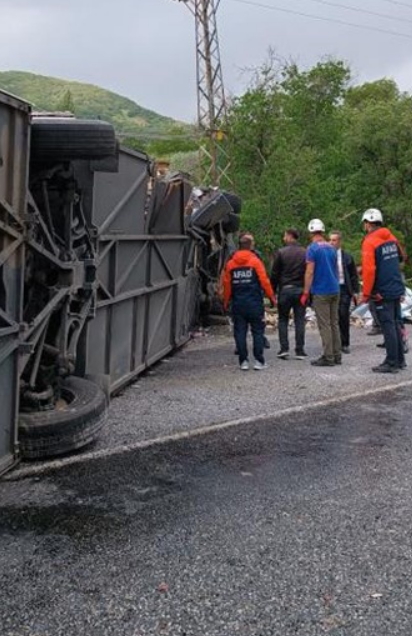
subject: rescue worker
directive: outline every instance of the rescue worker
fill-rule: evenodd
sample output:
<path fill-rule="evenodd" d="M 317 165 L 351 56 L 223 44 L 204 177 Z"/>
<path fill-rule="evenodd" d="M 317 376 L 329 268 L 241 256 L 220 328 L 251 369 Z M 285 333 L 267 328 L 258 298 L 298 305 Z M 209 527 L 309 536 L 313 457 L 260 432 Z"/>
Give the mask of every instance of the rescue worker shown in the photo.
<path fill-rule="evenodd" d="M 306 308 L 301 305 L 300 300 L 303 291 L 306 261 L 306 249 L 299 244 L 299 232 L 293 228 L 289 228 L 284 232 L 283 241 L 285 246 L 276 251 L 274 255 L 270 280 L 273 290 L 277 293 L 279 321 L 278 325 L 280 348 L 277 357 L 286 361 L 289 357 L 289 344 L 288 331 L 290 314 L 293 310 L 295 332 L 295 357 L 300 360 L 305 359 L 307 355 L 304 350 L 305 340 L 305 320 Z"/>
<path fill-rule="evenodd" d="M 362 220 L 366 235 L 362 243 L 363 302 L 374 300 L 380 326 L 383 333 L 386 356 L 383 362 L 371 370 L 377 373 L 396 373 L 401 369 L 406 367 L 400 322 L 401 310 L 401 299 L 405 292 L 405 288 L 400 267 L 400 250 L 398 241 L 388 228 L 383 227 L 383 219 L 382 212 L 375 208 L 370 208 L 363 213 Z"/>
<path fill-rule="evenodd" d="M 256 248 L 255 238 L 254 237 L 251 233 L 247 232 L 243 232 L 240 236 L 244 235 L 250 237 L 252 241 L 252 246 L 251 250 L 263 263 L 263 259 L 261 253 Z M 271 345 L 268 339 L 265 334 L 266 324 L 265 318 L 263 319 L 264 325 L 264 348 L 265 348 L 269 349 Z M 237 352 L 236 355 L 238 355 Z"/>
<path fill-rule="evenodd" d="M 340 333 L 338 317 L 339 295 L 339 283 L 337 265 L 337 251 L 325 240 L 325 225 L 320 219 L 312 219 L 307 227 L 311 237 L 311 243 L 306 252 L 306 264 L 304 290 L 301 299 L 302 306 L 306 306 L 310 293 L 312 297 L 312 304 L 316 317 L 322 343 L 323 353 L 319 358 L 310 362 L 314 366 L 333 366 L 342 362 Z"/>
<path fill-rule="evenodd" d="M 264 356 L 264 293 L 268 297 L 272 305 L 276 304 L 276 299 L 262 261 L 253 253 L 253 236 L 244 233 L 239 240 L 239 248 L 228 261 L 225 267 L 223 277 L 223 302 L 225 311 L 228 311 L 230 302 L 233 322 L 235 343 L 238 353 L 240 370 L 249 370 L 249 364 L 247 344 L 247 332 L 250 325 L 253 340 L 254 370 L 261 370 L 267 367 Z"/>
<path fill-rule="evenodd" d="M 342 235 L 340 231 L 334 230 L 329 235 L 329 242 L 337 251 L 337 259 L 339 282 L 340 291 L 339 298 L 339 324 L 341 340 L 341 351 L 346 354 L 350 354 L 350 310 L 352 298 L 356 304 L 357 295 L 359 294 L 359 279 L 356 266 L 352 255 L 342 249 Z"/>

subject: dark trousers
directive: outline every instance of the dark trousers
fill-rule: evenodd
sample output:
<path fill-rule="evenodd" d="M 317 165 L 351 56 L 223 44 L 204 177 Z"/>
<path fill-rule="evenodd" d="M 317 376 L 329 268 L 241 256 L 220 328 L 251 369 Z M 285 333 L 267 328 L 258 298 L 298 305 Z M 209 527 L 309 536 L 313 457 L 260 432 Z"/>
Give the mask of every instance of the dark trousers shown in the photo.
<path fill-rule="evenodd" d="M 401 308 L 400 299 L 394 300 L 384 300 L 380 302 L 376 302 L 376 309 L 380 326 L 383 333 L 386 352 L 386 357 L 385 362 L 392 366 L 398 367 L 404 363 L 404 353 L 401 326 Z"/>
<path fill-rule="evenodd" d="M 351 297 L 347 290 L 345 285 L 340 285 L 339 310 L 339 326 L 341 339 L 341 343 L 342 347 L 349 347 L 350 343 L 350 313 Z"/>
<path fill-rule="evenodd" d="M 376 303 L 374 300 L 369 300 L 368 306 L 373 320 L 372 327 L 380 329 L 381 327 L 379 323 L 379 318 L 377 314 Z"/>
<path fill-rule="evenodd" d="M 265 328 L 263 308 L 258 311 L 251 309 L 242 308 L 238 309 L 234 309 L 232 314 L 234 331 L 234 336 L 240 364 L 244 361 L 248 359 L 247 338 L 248 327 L 250 326 L 253 340 L 253 353 L 255 360 L 264 363 L 264 330 Z"/>
<path fill-rule="evenodd" d="M 293 311 L 295 330 L 295 348 L 297 352 L 303 352 L 305 343 L 305 319 L 306 309 L 300 304 L 300 297 L 302 293 L 302 288 L 296 287 L 286 287 L 281 290 L 278 299 L 278 309 L 279 321 L 278 325 L 280 346 L 282 351 L 289 351 L 288 331 L 289 319 L 291 311 Z"/>

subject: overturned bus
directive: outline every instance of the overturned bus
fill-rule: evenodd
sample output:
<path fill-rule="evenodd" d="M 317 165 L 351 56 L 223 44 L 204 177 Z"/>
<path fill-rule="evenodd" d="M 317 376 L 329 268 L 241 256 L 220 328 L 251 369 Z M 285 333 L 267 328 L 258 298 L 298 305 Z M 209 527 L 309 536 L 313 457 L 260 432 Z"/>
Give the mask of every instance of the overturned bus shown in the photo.
<path fill-rule="evenodd" d="M 239 227 L 240 202 L 235 195 L 216 189 L 193 189 L 188 177 L 180 173 L 157 177 L 154 162 L 145 154 L 119 146 L 113 127 L 106 122 L 57 116 L 34 116 L 28 103 L 0 91 L 0 473 L 11 467 L 20 458 L 35 459 L 69 453 L 93 441 L 104 421 L 109 397 L 161 358 L 187 341 L 200 311 L 214 309 L 216 282 L 231 245 L 230 237 Z"/>

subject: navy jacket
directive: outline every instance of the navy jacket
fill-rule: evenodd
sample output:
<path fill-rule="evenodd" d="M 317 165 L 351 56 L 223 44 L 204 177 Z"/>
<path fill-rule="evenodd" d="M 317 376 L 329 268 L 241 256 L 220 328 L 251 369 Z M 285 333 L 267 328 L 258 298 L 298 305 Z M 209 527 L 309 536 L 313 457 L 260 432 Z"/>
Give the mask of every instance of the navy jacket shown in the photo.
<path fill-rule="evenodd" d="M 273 291 L 263 263 L 258 256 L 250 250 L 238 250 L 232 256 L 227 263 L 224 271 L 223 280 L 224 308 L 227 310 L 230 300 L 232 303 L 232 310 L 264 312 L 263 299 L 264 293 L 274 304 L 275 300 Z"/>
<path fill-rule="evenodd" d="M 372 297 L 376 294 L 381 295 L 384 299 L 393 300 L 397 299 L 404 295 L 405 288 L 400 269 L 400 253 L 399 244 L 397 240 L 394 236 L 387 228 L 380 227 L 366 235 L 362 244 L 362 260 L 363 294 L 366 298 Z"/>

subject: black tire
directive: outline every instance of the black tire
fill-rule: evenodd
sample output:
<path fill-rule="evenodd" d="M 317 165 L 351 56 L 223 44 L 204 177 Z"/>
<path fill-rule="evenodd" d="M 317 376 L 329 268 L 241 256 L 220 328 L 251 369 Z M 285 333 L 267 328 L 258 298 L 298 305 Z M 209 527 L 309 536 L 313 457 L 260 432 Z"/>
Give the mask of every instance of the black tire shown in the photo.
<path fill-rule="evenodd" d="M 232 208 L 234 213 L 238 215 L 239 214 L 241 213 L 242 201 L 240 197 L 232 192 L 224 191 L 222 191 L 224 195 L 230 204 Z"/>
<path fill-rule="evenodd" d="M 222 222 L 222 227 L 225 233 L 234 233 L 238 231 L 240 227 L 240 217 L 236 214 L 230 211 L 228 220 Z"/>
<path fill-rule="evenodd" d="M 79 159 L 98 159 L 116 156 L 117 152 L 117 145 L 114 128 L 111 124 L 98 120 L 89 120 L 53 118 L 32 119 L 31 136 L 31 160 L 35 162 L 67 161 Z"/>
<path fill-rule="evenodd" d="M 46 411 L 23 413 L 19 413 L 19 440 L 21 455 L 24 459 L 39 459 L 61 455 L 77 450 L 94 441 L 98 432 L 104 424 L 106 411 L 106 399 L 102 390 L 97 384 L 79 377 L 69 377 L 64 382 L 62 389 L 62 396 L 67 402 L 67 408 Z"/>

